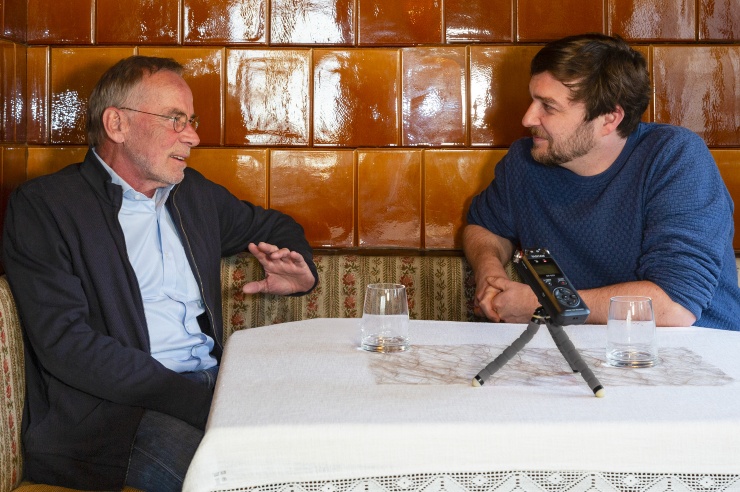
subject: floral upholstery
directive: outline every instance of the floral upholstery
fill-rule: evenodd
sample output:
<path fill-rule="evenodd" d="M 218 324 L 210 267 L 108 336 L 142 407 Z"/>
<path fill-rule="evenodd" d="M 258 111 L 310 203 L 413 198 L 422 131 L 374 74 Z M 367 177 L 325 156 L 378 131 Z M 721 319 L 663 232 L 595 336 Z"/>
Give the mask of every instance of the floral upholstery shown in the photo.
<path fill-rule="evenodd" d="M 23 345 L 19 322 L 14 302 L 6 279 L 3 275 L 0 279 L 0 363 L 2 367 L 2 374 L 0 379 L 2 391 L 4 396 L 0 410 L 0 425 L 2 429 L 0 440 L 0 491 L 10 491 L 19 484 L 22 474 L 21 441 L 20 442 L 21 420 L 25 395 Z"/>
<path fill-rule="evenodd" d="M 250 254 L 239 254 L 222 261 L 222 286 L 224 329 L 225 339 L 236 330 L 304 319 L 327 317 L 338 318 L 361 317 L 366 284 L 385 282 L 404 284 L 407 288 L 410 318 L 415 319 L 448 320 L 473 320 L 472 305 L 474 286 L 472 271 L 462 256 L 428 256 L 414 255 L 370 256 L 339 254 L 317 254 L 314 259 L 319 275 L 319 282 L 315 290 L 307 296 L 297 297 L 287 297 L 270 295 L 244 295 L 240 289 L 245 282 L 262 278 L 264 274 L 258 262 Z"/>

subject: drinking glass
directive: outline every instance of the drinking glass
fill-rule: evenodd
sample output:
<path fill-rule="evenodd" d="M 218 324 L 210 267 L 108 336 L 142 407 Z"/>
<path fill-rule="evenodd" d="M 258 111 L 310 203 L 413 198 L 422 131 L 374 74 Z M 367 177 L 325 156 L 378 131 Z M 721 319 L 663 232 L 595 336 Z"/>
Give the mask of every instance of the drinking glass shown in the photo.
<path fill-rule="evenodd" d="M 361 348 L 368 351 L 381 352 L 398 352 L 406 350 L 409 346 L 408 327 L 409 323 L 408 306 L 405 286 L 401 284 L 385 283 L 367 285 L 361 323 Z"/>
<path fill-rule="evenodd" d="M 609 365 L 617 367 L 641 368 L 652 367 L 658 362 L 657 353 L 656 326 L 651 298 L 640 296 L 617 296 L 610 299 L 607 328 L 606 360 Z"/>

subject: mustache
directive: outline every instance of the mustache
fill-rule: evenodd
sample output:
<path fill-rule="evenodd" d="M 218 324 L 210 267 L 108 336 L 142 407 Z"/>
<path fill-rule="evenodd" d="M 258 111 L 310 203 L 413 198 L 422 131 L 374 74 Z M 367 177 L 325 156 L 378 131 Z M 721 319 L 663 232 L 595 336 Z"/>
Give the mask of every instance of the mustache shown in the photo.
<path fill-rule="evenodd" d="M 530 129 L 531 135 L 534 137 L 543 138 L 549 140 L 550 137 L 540 129 L 538 128 L 533 127 L 531 128 Z"/>

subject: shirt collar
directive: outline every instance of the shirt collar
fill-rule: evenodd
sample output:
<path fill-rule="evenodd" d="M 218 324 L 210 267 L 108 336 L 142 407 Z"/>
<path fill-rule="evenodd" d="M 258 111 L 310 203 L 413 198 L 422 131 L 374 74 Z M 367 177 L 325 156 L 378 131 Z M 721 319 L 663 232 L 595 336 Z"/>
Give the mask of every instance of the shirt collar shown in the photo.
<path fill-rule="evenodd" d="M 124 199 L 135 200 L 140 201 L 144 199 L 149 200 L 149 198 L 145 195 L 137 191 L 133 188 L 122 178 L 99 156 L 94 148 L 91 150 L 98 160 L 111 177 L 111 182 L 122 187 Z M 156 207 L 161 206 L 167 199 L 174 185 L 168 185 L 168 186 L 157 188 L 153 198 Z"/>

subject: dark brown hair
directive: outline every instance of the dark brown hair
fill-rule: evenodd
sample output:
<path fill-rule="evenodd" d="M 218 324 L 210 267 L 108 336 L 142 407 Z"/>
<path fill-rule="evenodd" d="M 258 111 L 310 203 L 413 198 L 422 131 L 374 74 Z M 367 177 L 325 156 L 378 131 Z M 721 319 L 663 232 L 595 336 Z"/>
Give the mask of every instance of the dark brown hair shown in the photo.
<path fill-rule="evenodd" d="M 106 136 L 102 120 L 104 110 L 109 107 L 121 107 L 127 105 L 127 100 L 136 86 L 146 75 L 150 75 L 162 70 L 168 70 L 182 76 L 183 67 L 173 59 L 165 58 L 141 56 L 136 55 L 119 61 L 104 73 L 94 88 L 89 99 L 87 111 L 87 125 L 88 143 L 90 147 L 100 144 Z"/>
<path fill-rule="evenodd" d="M 586 121 L 590 121 L 599 116 L 611 112 L 618 106 L 623 108 L 625 115 L 617 130 L 620 136 L 626 137 L 635 130 L 650 100 L 651 87 L 645 58 L 618 36 L 611 37 L 601 34 L 585 34 L 568 37 L 549 43 L 538 52 L 532 60 L 530 72 L 532 76 L 547 72 L 571 90 L 571 100 L 584 103 L 586 107 Z"/>

